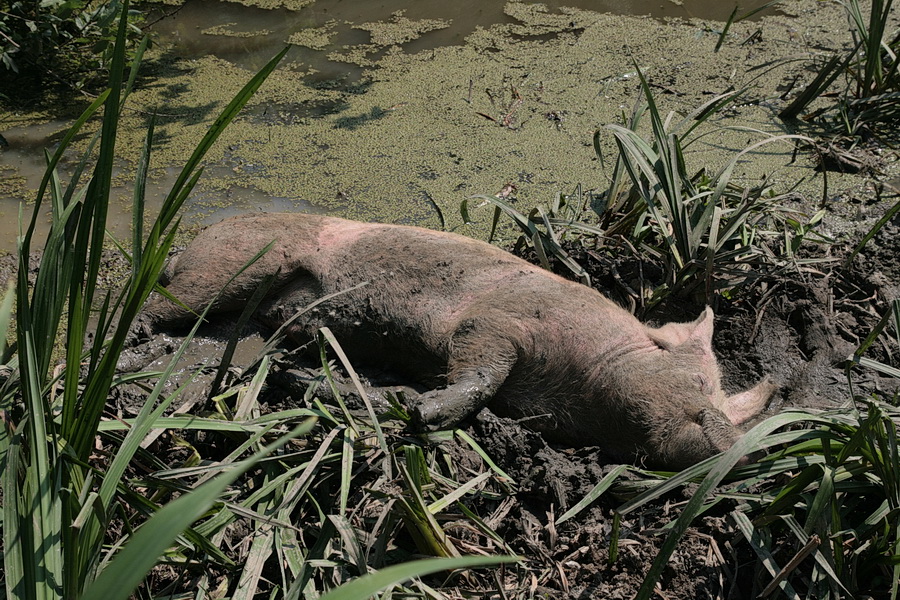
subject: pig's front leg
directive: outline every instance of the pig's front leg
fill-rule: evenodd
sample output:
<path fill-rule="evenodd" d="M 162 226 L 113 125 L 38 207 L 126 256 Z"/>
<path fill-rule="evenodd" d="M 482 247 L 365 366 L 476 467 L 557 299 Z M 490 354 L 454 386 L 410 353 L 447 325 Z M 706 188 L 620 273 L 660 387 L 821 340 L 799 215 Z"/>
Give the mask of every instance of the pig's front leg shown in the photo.
<path fill-rule="evenodd" d="M 433 431 L 452 427 L 484 407 L 491 399 L 505 379 L 490 370 L 479 369 L 464 374 L 457 380 L 444 388 L 433 390 L 419 396 L 411 411 L 414 426 L 418 429 L 426 431 Z"/>
<path fill-rule="evenodd" d="M 426 431 L 433 431 L 452 427 L 484 407 L 502 386 L 516 361 L 517 353 L 512 344 L 501 340 L 478 340 L 474 343 L 455 337 L 448 372 L 448 386 L 430 391 L 421 395 L 411 409 L 414 427 Z"/>
<path fill-rule="evenodd" d="M 676 420 L 672 422 L 661 445 L 660 452 L 665 464 L 681 468 L 689 466 L 720 452 L 727 451 L 742 433 L 735 426 L 743 423 L 763 411 L 769 399 L 777 387 L 767 376 L 751 389 L 728 397 L 724 397 L 712 408 L 702 409 L 695 415 L 680 422 Z M 749 462 L 750 457 L 745 457 L 739 462 L 744 463 Z"/>
<path fill-rule="evenodd" d="M 685 468 L 716 454 L 726 451 L 740 437 L 740 433 L 720 410 L 713 408 L 701 409 L 693 418 L 670 421 L 664 428 L 665 433 L 658 448 L 659 462 L 678 469 Z M 654 448 L 647 448 L 650 457 L 654 459 Z"/>

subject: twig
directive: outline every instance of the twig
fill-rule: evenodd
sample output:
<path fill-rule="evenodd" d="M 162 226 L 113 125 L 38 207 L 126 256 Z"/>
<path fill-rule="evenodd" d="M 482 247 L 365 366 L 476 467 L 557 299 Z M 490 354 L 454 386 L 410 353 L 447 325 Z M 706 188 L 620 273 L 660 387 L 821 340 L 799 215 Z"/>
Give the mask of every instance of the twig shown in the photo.
<path fill-rule="evenodd" d="M 170 12 L 162 15 L 156 19 L 150 22 L 145 22 L 142 27 L 142 30 L 148 29 L 157 23 L 169 17 L 173 16 L 179 12 L 186 4 L 181 4 L 174 9 Z"/>
<path fill-rule="evenodd" d="M 813 534 L 801 550 L 777 573 L 773 579 L 763 590 L 758 597 L 763 598 L 772 594 L 779 585 L 806 557 L 817 549 L 821 542 L 819 535 Z"/>

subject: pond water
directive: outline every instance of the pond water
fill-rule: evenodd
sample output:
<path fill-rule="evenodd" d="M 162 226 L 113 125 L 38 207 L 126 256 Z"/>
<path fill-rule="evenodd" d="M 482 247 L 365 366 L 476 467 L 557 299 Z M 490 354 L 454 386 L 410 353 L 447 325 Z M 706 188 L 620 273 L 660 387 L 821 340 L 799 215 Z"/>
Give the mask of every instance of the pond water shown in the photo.
<path fill-rule="evenodd" d="M 467 37 L 494 24 L 515 22 L 504 2 L 477 0 L 446 1 L 356 0 L 317 0 L 297 10 L 263 8 L 213 0 L 190 0 L 180 6 L 157 6 L 148 17 L 157 40 L 157 56 L 199 61 L 210 55 L 249 71 L 257 69 L 288 41 L 297 43 L 286 58 L 287 68 L 302 74 L 303 81 L 320 81 L 325 90 L 330 80 L 346 87 L 360 80 L 363 71 L 388 55 L 396 44 L 408 55 L 465 43 Z M 261 186 L 259 179 L 201 189 L 188 201 L 187 212 L 197 221 L 208 222 L 229 214 L 251 210 L 333 210 L 300 196 Z M 36 190 L 43 172 L 44 148 L 53 148 L 68 123 L 56 120 L 35 125 L 0 126 L 10 147 L 0 154 L 0 178 L 19 181 L 19 189 Z M 712 0 L 632 0 L 627 2 L 607 0 L 556 0 L 545 3 L 550 14 L 565 6 L 624 15 L 649 15 L 653 17 L 697 17 L 710 21 L 725 20 L 734 8 L 730 3 Z M 262 125 L 273 125 L 273 112 L 292 122 L 348 109 L 345 97 L 332 100 L 270 103 L 248 108 Z M 13 250 L 19 206 L 30 194 L 13 193 L 2 187 L 0 195 L 0 250 Z M 118 204 L 110 211 L 111 231 L 124 237 L 130 225 L 130 161 L 123 162 L 119 186 L 113 191 Z M 177 172 L 171 165 L 155 170 L 148 189 L 148 208 L 159 205 Z M 231 162 L 226 154 L 207 169 L 204 180 L 226 180 L 237 170 L 249 171 L 246 157 Z M 190 83 L 163 83 L 144 82 L 147 87 L 170 86 L 174 91 L 189 87 Z M 366 114 L 381 116 L 404 103 L 393 106 L 373 106 Z M 360 117 L 351 114 L 343 126 L 338 120 L 336 127 L 354 130 Z M 741 4 L 744 11 L 762 5 L 764 0 Z M 668 41 L 662 40 L 657 51 L 665 59 Z M 519 176 L 526 184 L 534 176 L 523 170 Z M 420 178 L 429 179 L 434 169 L 428 166 Z M 339 188 L 331 195 L 339 199 L 347 195 Z M 352 58 L 346 48 L 364 49 Z M 651 36 L 654 25 L 636 35 Z M 653 46 L 653 38 L 633 42 Z M 622 58 L 622 73 L 628 70 L 627 59 Z M 556 38 L 556 32 L 546 34 L 547 41 Z M 75 162 L 71 157 L 63 172 Z M 473 80 L 469 81 L 470 104 Z M 331 139 L 323 147 L 336 145 Z"/>
<path fill-rule="evenodd" d="M 339 78 L 359 71 L 352 65 L 327 60 L 328 50 L 348 45 L 364 44 L 370 42 L 370 32 L 358 26 L 370 23 L 388 22 L 399 11 L 410 21 L 441 20 L 449 25 L 428 32 L 403 44 L 404 51 L 413 53 L 442 46 L 461 44 L 477 28 L 514 20 L 504 12 L 505 0 L 378 0 L 319 0 L 297 11 L 284 8 L 267 9 L 219 0 L 189 0 L 180 7 L 162 6 L 155 11 L 151 20 L 156 22 L 153 29 L 162 44 L 173 44 L 184 57 L 197 57 L 212 54 L 253 70 L 260 69 L 291 35 L 304 29 L 330 28 L 328 39 L 319 50 L 296 46 L 285 60 L 298 60 L 319 70 L 324 77 Z M 568 7 L 622 15 L 645 15 L 658 18 L 696 18 L 725 22 L 736 6 L 733 2 L 717 0 L 551 0 L 543 3 L 550 10 Z M 752 0 L 740 3 L 741 15 L 765 4 L 769 0 Z M 758 14 L 771 14 L 775 9 L 769 8 Z"/>

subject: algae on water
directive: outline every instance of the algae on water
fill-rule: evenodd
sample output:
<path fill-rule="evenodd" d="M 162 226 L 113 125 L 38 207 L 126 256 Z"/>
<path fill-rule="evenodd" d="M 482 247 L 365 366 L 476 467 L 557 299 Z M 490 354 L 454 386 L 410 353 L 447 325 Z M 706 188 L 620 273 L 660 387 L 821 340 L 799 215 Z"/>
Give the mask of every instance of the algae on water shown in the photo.
<path fill-rule="evenodd" d="M 355 218 L 440 226 L 435 205 L 441 209 L 448 228 L 476 232 L 461 222 L 459 203 L 473 194 L 494 194 L 510 183 L 517 187 L 517 205 L 523 212 L 579 185 L 601 191 L 607 183 L 591 144 L 594 132 L 630 113 L 641 94 L 634 63 L 648 75 L 662 113 L 681 118 L 715 95 L 736 88 L 748 88 L 743 101 L 702 129 L 704 136 L 684 151 L 690 173 L 704 167 L 718 168 L 751 143 L 786 130 L 776 116 L 786 84 L 798 87 L 810 77 L 805 60 L 790 61 L 786 58 L 820 51 L 846 38 L 847 24 L 840 6 L 800 0 L 789 5 L 796 17 L 782 14 L 734 24 L 722 49 L 714 53 L 719 31 L 702 21 L 665 21 L 569 9 L 556 11 L 520 2 L 507 3 L 506 13 L 515 21 L 477 29 L 462 44 L 409 53 L 397 46 L 446 23 L 410 19 L 399 13 L 386 22 L 357 24 L 373 38 L 339 52 L 342 58 L 368 65 L 361 79 L 326 80 L 297 61 L 274 73 L 209 154 L 209 167 L 188 207 L 236 203 L 269 209 L 259 198 L 277 198 L 280 206 L 302 206 Z M 136 162 L 149 114 L 157 114 L 157 143 L 151 173 L 159 178 L 183 163 L 214 117 L 250 76 L 247 71 L 219 58 L 180 59 L 156 49 L 155 80 L 137 87 L 122 118 L 118 151 L 121 158 Z M 795 157 L 790 144 L 771 144 L 741 161 L 734 176 L 752 183 L 764 175 L 778 192 L 803 182 L 799 189 L 815 198 L 822 186 L 810 160 Z M 330 48 L 332 23 L 293 33 L 308 47 Z M 471 212 L 481 233 L 487 229 L 489 210 Z M 612 135 L 603 135 L 603 149 L 609 156 L 615 151 Z M 253 200 L 238 202 L 239 190 L 257 190 Z M 854 184 L 829 175 L 831 188 Z"/>
<path fill-rule="evenodd" d="M 398 45 L 413 40 L 430 31 L 449 27 L 451 22 L 440 19 L 426 19 L 414 21 L 404 16 L 404 11 L 398 11 L 392 14 L 389 21 L 372 22 L 355 25 L 354 28 L 369 32 L 372 44 L 379 46 Z"/>
<path fill-rule="evenodd" d="M 202 30 L 201 34 L 208 35 L 218 35 L 230 37 L 245 38 L 254 38 L 271 34 L 271 31 L 267 30 L 243 31 L 237 31 L 233 28 L 239 24 L 235 23 L 228 23 L 226 24 L 218 25 Z"/>
<path fill-rule="evenodd" d="M 315 50 L 323 50 L 331 44 L 336 32 L 337 21 L 332 19 L 319 27 L 315 27 L 305 28 L 292 34 L 288 37 L 287 42 L 291 44 L 302 46 Z"/>

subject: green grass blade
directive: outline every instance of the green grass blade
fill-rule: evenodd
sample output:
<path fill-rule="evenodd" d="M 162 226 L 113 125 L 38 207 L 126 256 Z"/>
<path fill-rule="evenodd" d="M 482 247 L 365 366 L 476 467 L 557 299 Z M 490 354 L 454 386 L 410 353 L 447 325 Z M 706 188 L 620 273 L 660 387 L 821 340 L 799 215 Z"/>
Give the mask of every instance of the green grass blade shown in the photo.
<path fill-rule="evenodd" d="M 897 368 L 866 357 L 859 357 L 857 361 L 859 365 L 875 370 L 889 376 L 900 379 L 900 369 Z"/>
<path fill-rule="evenodd" d="M 721 94 L 714 97 L 686 115 L 671 131 L 677 134 L 683 150 L 687 148 L 695 141 L 702 138 L 703 136 L 689 137 L 694 130 L 713 116 L 719 113 L 722 109 L 738 100 L 745 92 L 746 92 L 746 88 Z"/>
<path fill-rule="evenodd" d="M 353 368 L 346 354 L 329 328 L 326 327 L 321 330 L 322 334 L 337 356 L 355 387 L 357 392 L 365 406 L 379 445 L 386 456 L 390 455 L 390 450 L 385 439 L 380 423 L 369 398 L 356 372 Z"/>
<path fill-rule="evenodd" d="M 473 438 L 464 431 L 460 429 L 456 429 L 453 433 L 465 442 L 480 456 L 491 469 L 510 485 L 515 486 L 516 484 L 515 480 L 498 466 Z"/>
<path fill-rule="evenodd" d="M 725 22 L 716 44 L 714 48 L 714 52 L 718 52 L 723 44 L 726 37 L 731 26 L 735 20 L 737 13 L 739 9 L 739 6 L 735 5 L 734 9 Z"/>
<path fill-rule="evenodd" d="M 360 434 L 360 426 L 347 407 L 337 386 L 327 356 L 327 341 L 324 335 L 324 331 L 320 330 L 317 335 L 317 339 L 319 347 L 322 370 L 329 385 L 333 397 L 337 403 L 341 412 L 344 424 L 353 432 L 355 438 L 358 438 Z"/>
<path fill-rule="evenodd" d="M 421 553 L 437 556 L 450 557 L 460 556 L 460 553 L 435 517 L 428 509 L 424 497 L 422 476 L 428 476 L 421 448 L 406 446 L 406 465 L 398 463 L 397 467 L 403 481 L 403 493 L 398 498 L 400 506 L 403 510 L 407 530 L 414 539 Z"/>
<path fill-rule="evenodd" d="M 21 435 L 14 434 L 4 419 L 0 433 L 0 466 L 0 484 L 3 494 L 3 567 L 6 598 L 12 599 L 24 596 L 28 593 L 26 587 L 29 581 L 34 581 L 34 574 L 30 557 L 33 552 L 30 533 L 27 529 L 29 522 L 24 517 L 18 482 L 21 452 Z"/>
<path fill-rule="evenodd" d="M 470 491 L 477 487 L 491 476 L 491 472 L 484 472 L 464 484 L 460 485 L 438 500 L 428 505 L 427 510 L 433 514 L 437 514 L 461 498 Z"/>
<path fill-rule="evenodd" d="M 819 71 L 814 79 L 788 106 L 779 113 L 779 117 L 784 120 L 794 120 L 802 110 L 825 91 L 848 65 L 851 59 L 858 49 L 858 46 L 842 60 L 840 55 L 833 55 Z"/>
<path fill-rule="evenodd" d="M 873 0 L 870 7 L 869 23 L 866 29 L 858 27 L 865 40 L 864 64 L 863 95 L 881 91 L 884 86 L 882 56 L 883 41 L 886 25 L 888 24 L 892 1 Z"/>
<path fill-rule="evenodd" d="M 128 21 L 126 16 L 130 5 L 130 0 L 123 0 L 116 38 L 116 47 L 110 67 L 109 85 L 111 92 L 104 107 L 99 154 L 84 202 L 74 246 L 74 264 L 87 266 L 83 274 L 80 269 L 73 270 L 69 288 L 70 297 L 77 297 L 76 302 L 84 302 L 81 319 L 86 319 L 93 302 L 101 261 L 101 255 L 110 195 L 121 99 L 125 57 L 125 43 Z M 70 322 L 69 337 L 75 336 L 83 341 L 86 322 Z"/>
<path fill-rule="evenodd" d="M 261 363 L 256 372 L 247 386 L 240 389 L 237 394 L 237 401 L 235 404 L 233 418 L 238 419 L 245 419 L 250 418 L 255 414 L 259 415 L 259 395 L 269 374 L 271 362 L 268 356 Z"/>
<path fill-rule="evenodd" d="M 818 482 L 818 489 L 809 508 L 803 529 L 808 534 L 818 533 L 822 538 L 827 539 L 831 532 L 831 525 L 840 530 L 840 523 L 831 523 L 831 505 L 835 501 L 834 470 L 826 465 L 822 465 L 821 477 Z"/>
<path fill-rule="evenodd" d="M 495 216 L 500 209 L 507 214 L 526 235 L 530 236 L 538 232 L 533 223 L 523 214 L 514 208 L 513 206 L 497 196 L 475 195 L 462 201 L 461 206 L 461 210 L 464 215 L 468 216 L 468 201 L 478 199 L 495 205 Z M 471 218 L 466 220 L 471 223 Z M 489 240 L 493 238 L 493 233 Z"/>
<path fill-rule="evenodd" d="M 125 85 L 125 96 L 130 95 L 140 69 L 139 68 L 142 62 L 144 54 L 150 45 L 150 35 L 145 35 L 135 49 L 133 55 L 130 67 L 129 77 Z"/>
<path fill-rule="evenodd" d="M 610 473 L 605 476 L 580 501 L 556 520 L 556 524 L 561 524 L 579 513 L 605 492 L 619 477 L 623 473 L 629 469 L 628 465 L 617 465 Z"/>
<path fill-rule="evenodd" d="M 321 596 L 320 600 L 367 600 L 385 588 L 416 578 L 439 572 L 490 566 L 518 562 L 522 558 L 514 556 L 466 556 L 468 557 L 426 559 L 390 566 L 347 583 Z"/>
<path fill-rule="evenodd" d="M 805 546 L 803 551 L 813 553 L 815 561 L 820 569 L 829 576 L 835 587 L 839 588 L 844 595 L 840 597 L 850 598 L 854 596 L 843 583 L 831 564 L 820 549 L 822 540 L 826 541 L 830 538 L 820 536 L 816 539 L 809 535 L 792 516 L 787 516 L 782 519 L 788 526 L 791 531 L 796 537 L 800 545 Z M 822 487 L 827 489 L 827 483 Z M 825 493 L 831 493 L 829 490 Z"/>
<path fill-rule="evenodd" d="M 767 542 L 763 538 L 759 529 L 753 526 L 748 517 L 743 513 L 739 511 L 734 511 L 732 515 L 738 528 L 741 532 L 759 558 L 761 563 L 773 578 L 777 576 L 781 570 L 772 553 Z M 781 580 L 778 585 L 787 597 L 793 600 L 800 600 L 800 597 L 790 584 L 786 580 Z"/>
<path fill-rule="evenodd" d="M 299 408 L 271 413 L 259 418 L 241 421 L 234 421 L 203 417 L 192 415 L 179 415 L 167 417 L 157 417 L 149 423 L 150 430 L 186 430 L 253 433 L 257 432 L 273 422 L 277 422 L 300 417 L 317 417 L 322 416 L 315 411 L 304 408 Z M 127 431 L 135 426 L 136 419 L 102 420 L 97 432 L 122 431 Z"/>
<path fill-rule="evenodd" d="M 162 411 L 156 404 L 165 389 L 167 381 L 190 344 L 208 312 L 218 299 L 218 293 L 199 317 L 191 331 L 185 338 L 179 348 L 171 358 L 158 383 L 150 395 L 136 418 L 134 424 L 110 465 L 100 491 L 104 506 L 108 506 L 118 480 L 122 475 L 140 443 L 149 431 L 156 418 L 154 414 Z M 223 290 L 229 286 L 236 278 L 259 259 L 270 246 L 269 245 L 250 259 L 245 265 L 226 282 Z M 115 363 L 111 360 L 109 365 L 105 365 L 110 374 L 110 382 L 115 369 Z M 92 425 L 91 430 L 96 431 L 100 419 L 98 414 L 96 423 Z M 162 404 L 170 403 L 174 398 L 170 395 Z"/>
<path fill-rule="evenodd" d="M 357 533 L 350 521 L 343 515 L 329 515 L 328 518 L 332 523 L 340 537 L 343 543 L 344 552 L 348 555 L 350 564 L 354 565 L 357 575 L 364 575 L 368 572 L 363 545 L 357 535 Z"/>
<path fill-rule="evenodd" d="M 216 374 L 210 387 L 210 397 L 220 393 L 221 385 L 230 366 L 232 359 L 245 327 L 250 321 L 259 305 L 268 293 L 280 273 L 280 268 L 276 273 L 265 276 L 246 303 L 239 317 L 235 323 L 219 363 Z"/>
<path fill-rule="evenodd" d="M 783 2 L 785 0 L 772 0 L 764 4 L 748 11 L 736 19 L 736 23 L 744 20 L 750 18 L 760 12 L 770 7 Z"/>
<path fill-rule="evenodd" d="M 820 464 L 815 464 L 807 467 L 794 477 L 780 490 L 776 496 L 765 509 L 764 514 L 768 516 L 773 516 L 779 514 L 785 510 L 790 510 L 790 507 L 797 501 L 797 496 L 803 492 L 810 485 L 820 479 L 824 465 Z"/>
<path fill-rule="evenodd" d="M 457 503 L 456 506 L 467 518 L 471 520 L 478 529 L 486 536 L 493 540 L 501 547 L 503 552 L 512 554 L 515 552 L 504 539 L 501 535 L 489 527 L 485 521 L 461 503 Z"/>
<path fill-rule="evenodd" d="M 42 346 L 49 343 L 45 340 L 36 340 L 34 322 L 28 305 L 27 254 L 23 260 L 21 253 L 18 279 L 18 315 L 17 332 L 19 352 L 22 400 L 28 417 L 25 423 L 27 434 L 26 443 L 29 460 L 24 469 L 26 481 L 22 491 L 23 526 L 32 528 L 22 537 L 32 541 L 35 548 L 24 557 L 28 563 L 23 569 L 31 578 L 28 582 L 34 586 L 29 591 L 39 600 L 46 598 L 56 598 L 61 596 L 62 572 L 61 553 L 59 549 L 59 523 L 54 521 L 53 499 L 58 497 L 54 473 L 57 462 L 56 446 L 49 443 L 48 410 L 43 399 L 43 380 L 46 370 L 40 358 Z"/>
<path fill-rule="evenodd" d="M 876 222 L 857 245 L 844 262 L 844 267 L 847 268 L 858 254 L 868 243 L 887 223 L 891 221 L 900 210 L 900 201 L 898 201 Z"/>
<path fill-rule="evenodd" d="M 274 551 L 275 528 L 270 524 L 262 524 L 253 532 L 250 547 L 241 566 L 241 573 L 235 590 L 230 600 L 253 600 L 258 597 L 260 579 L 263 575 L 263 569 L 266 562 Z"/>
<path fill-rule="evenodd" d="M 155 123 L 155 117 L 151 117 L 148 127 L 144 145 L 138 162 L 133 197 L 132 220 L 132 283 L 137 284 L 142 260 L 144 215 L 144 207 L 146 191 L 146 182 L 150 159 Z"/>
<path fill-rule="evenodd" d="M 276 349 L 283 339 L 287 330 L 301 317 L 308 312 L 318 306 L 335 298 L 362 288 L 370 284 L 367 280 L 356 285 L 346 289 L 323 296 L 299 310 L 293 315 L 282 323 L 276 331 L 271 335 L 257 355 L 249 364 L 245 370 L 250 371 L 258 366 L 265 356 L 269 355 Z M 271 248 L 271 244 L 266 247 Z"/>
<path fill-rule="evenodd" d="M 14 303 L 16 297 L 15 292 L 15 283 L 9 280 L 6 292 L 4 292 L 2 302 L 0 302 L 0 333 L 3 337 L 0 340 L 0 364 L 6 365 L 12 356 L 8 344 L 9 337 L 8 334 L 11 321 Z"/>
<path fill-rule="evenodd" d="M 23 236 L 22 246 L 25 250 L 26 254 L 30 252 L 31 242 L 38 220 L 41 216 L 42 201 L 51 177 L 59 161 L 85 123 L 104 105 L 110 94 L 110 90 L 106 89 L 92 102 L 66 132 L 52 156 L 39 186 L 35 199 L 33 211 L 29 224 Z"/>
<path fill-rule="evenodd" d="M 895 532 L 895 539 L 893 547 L 895 553 L 893 557 L 895 561 L 893 565 L 892 574 L 892 579 L 890 595 L 891 600 L 897 600 L 900 589 L 900 560 L 896 560 L 897 558 L 898 549 L 900 549 L 900 527 Z"/>
<path fill-rule="evenodd" d="M 358 434 L 352 429 L 348 427 L 344 431 L 342 448 L 341 471 L 341 482 L 339 494 L 339 507 L 341 516 L 347 512 L 347 507 L 350 494 L 352 481 L 353 465 L 355 454 L 354 444 Z"/>

